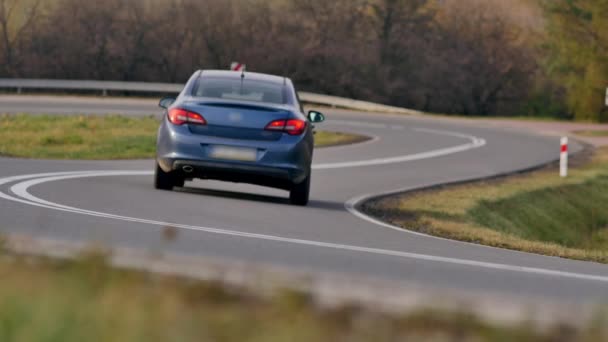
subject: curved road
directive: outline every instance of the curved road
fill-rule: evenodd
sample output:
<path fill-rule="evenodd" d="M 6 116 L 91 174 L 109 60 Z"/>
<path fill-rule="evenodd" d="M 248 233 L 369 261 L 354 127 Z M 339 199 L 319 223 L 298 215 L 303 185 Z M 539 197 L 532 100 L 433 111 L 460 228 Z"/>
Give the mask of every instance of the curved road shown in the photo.
<path fill-rule="evenodd" d="M 534 255 L 445 240 L 408 232 L 375 222 L 355 210 L 353 206 L 361 197 L 403 189 L 412 189 L 441 183 L 480 178 L 529 168 L 554 160 L 558 149 L 558 139 L 466 123 L 429 118 L 328 111 L 329 120 L 322 128 L 366 134 L 377 138 L 370 142 L 351 146 L 316 150 L 311 202 L 307 209 L 288 205 L 285 192 L 246 185 L 201 181 L 187 183 L 186 188 L 173 192 L 156 191 L 152 187 L 152 161 L 47 161 L 0 158 L 0 231 L 75 241 L 102 241 L 111 246 L 124 246 L 164 252 L 240 260 L 275 265 L 313 272 L 318 271 L 385 279 L 439 289 L 505 294 L 518 296 L 594 303 L 608 299 L 608 266 Z M 158 113 L 152 101 L 63 98 L 38 98 L 0 97 L 0 112 L 95 113 L 124 113 L 134 115 Z M 168 243 L 163 238 L 163 230 L 168 226 L 176 227 L 178 232 L 176 239 Z"/>

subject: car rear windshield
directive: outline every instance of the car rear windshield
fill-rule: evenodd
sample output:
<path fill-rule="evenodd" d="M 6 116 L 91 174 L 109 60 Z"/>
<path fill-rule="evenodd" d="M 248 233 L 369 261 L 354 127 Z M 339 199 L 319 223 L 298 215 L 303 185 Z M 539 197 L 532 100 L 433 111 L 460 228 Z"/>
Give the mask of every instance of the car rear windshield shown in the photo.
<path fill-rule="evenodd" d="M 193 88 L 193 96 L 232 100 L 236 100 L 260 102 L 279 104 L 287 104 L 287 98 L 285 95 L 285 86 L 281 84 L 254 80 L 241 79 L 201 77 L 197 81 Z"/>

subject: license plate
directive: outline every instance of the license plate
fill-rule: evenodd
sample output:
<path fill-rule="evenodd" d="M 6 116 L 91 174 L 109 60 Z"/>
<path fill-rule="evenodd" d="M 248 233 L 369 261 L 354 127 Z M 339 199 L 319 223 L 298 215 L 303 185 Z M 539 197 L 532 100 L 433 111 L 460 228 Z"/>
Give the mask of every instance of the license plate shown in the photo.
<path fill-rule="evenodd" d="M 257 150 L 248 148 L 240 148 L 221 146 L 215 146 L 211 148 L 210 155 L 211 158 L 228 160 L 245 161 L 257 161 Z"/>

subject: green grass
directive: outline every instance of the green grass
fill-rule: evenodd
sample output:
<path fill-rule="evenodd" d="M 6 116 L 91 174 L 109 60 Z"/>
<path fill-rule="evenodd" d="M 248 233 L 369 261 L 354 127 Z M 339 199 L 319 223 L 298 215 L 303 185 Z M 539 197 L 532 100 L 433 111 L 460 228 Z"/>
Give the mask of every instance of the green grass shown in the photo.
<path fill-rule="evenodd" d="M 607 337 L 606 325 L 600 320 L 586 329 L 557 327 L 542 332 L 525 323 L 514 326 L 498 326 L 486 323 L 470 314 L 423 311 L 405 315 L 388 315 L 353 307 L 329 308 L 318 307 L 307 295 L 287 290 L 281 291 L 264 298 L 216 284 L 109 268 L 100 254 L 92 254 L 72 262 L 50 260 L 2 254 L 0 258 L 0 341 L 184 341 L 281 341 L 421 341 L 599 341 Z"/>
<path fill-rule="evenodd" d="M 154 155 L 155 147 L 155 137 L 159 122 L 154 117 L 136 118 L 113 115 L 109 116 L 69 116 L 47 115 L 2 115 L 0 119 L 0 154 L 19 157 L 34 158 L 69 159 L 124 159 L 149 158 Z"/>
<path fill-rule="evenodd" d="M 572 248 L 581 248 L 587 250 L 595 250 L 608 251 L 608 213 L 606 209 L 608 204 L 608 174 L 603 174 L 578 184 L 551 187 L 517 194 L 501 200 L 482 200 L 474 207 L 469 210 L 466 215 L 470 220 L 482 226 L 489 227 L 500 232 L 520 237 L 529 240 L 553 243 Z"/>
<path fill-rule="evenodd" d="M 608 137 L 608 130 L 584 130 L 582 131 L 575 131 L 574 133 L 577 135 L 585 137 Z"/>
<path fill-rule="evenodd" d="M 389 197 L 366 204 L 364 209 L 404 228 L 444 237 L 492 246 L 562 257 L 608 263 L 608 149 L 597 150 L 592 161 L 583 166 L 572 169 L 569 178 L 561 179 L 554 168 L 535 172 L 531 174 L 510 177 L 502 180 L 487 181 Z"/>
<path fill-rule="evenodd" d="M 114 115 L 106 116 L 88 116 L 32 115 L 0 115 L 0 155 L 30 158 L 49 159 L 87 159 L 91 160 L 114 159 L 131 159 L 154 158 L 156 134 L 159 124 L 159 120 L 151 116 L 138 118 Z M 321 147 L 364 141 L 365 137 L 350 134 L 320 131 L 316 137 L 316 146 Z"/>
<path fill-rule="evenodd" d="M 315 136 L 315 146 L 320 147 L 326 147 L 343 145 L 357 143 L 369 140 L 369 137 L 348 133 L 337 132 L 323 131 L 317 131 L 317 134 Z"/>

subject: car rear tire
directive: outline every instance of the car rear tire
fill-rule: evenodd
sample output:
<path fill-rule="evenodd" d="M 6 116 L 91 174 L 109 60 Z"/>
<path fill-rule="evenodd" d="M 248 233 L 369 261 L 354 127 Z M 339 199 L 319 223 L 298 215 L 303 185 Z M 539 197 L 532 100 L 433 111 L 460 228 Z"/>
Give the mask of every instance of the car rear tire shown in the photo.
<path fill-rule="evenodd" d="M 306 206 L 309 201 L 310 187 L 311 178 L 310 174 L 304 181 L 298 184 L 294 184 L 290 192 L 290 203 L 294 205 L 302 206 Z"/>
<path fill-rule="evenodd" d="M 157 162 L 155 172 L 155 188 L 160 190 L 164 190 L 171 191 L 175 187 L 183 187 L 185 180 L 181 177 L 172 172 L 168 173 L 163 171 Z"/>

